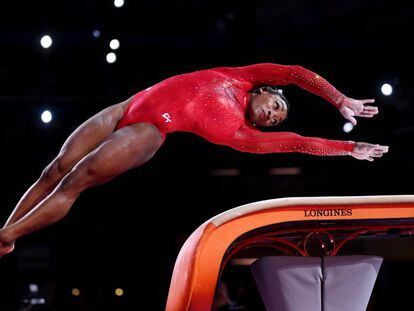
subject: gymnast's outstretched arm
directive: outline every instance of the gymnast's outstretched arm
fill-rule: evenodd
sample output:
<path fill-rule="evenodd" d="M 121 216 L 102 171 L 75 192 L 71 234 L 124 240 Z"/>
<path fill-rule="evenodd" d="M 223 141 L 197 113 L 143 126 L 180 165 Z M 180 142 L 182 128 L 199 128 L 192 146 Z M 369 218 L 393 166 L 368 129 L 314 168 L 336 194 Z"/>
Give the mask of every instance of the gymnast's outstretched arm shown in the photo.
<path fill-rule="evenodd" d="M 293 84 L 314 94 L 322 97 L 337 108 L 345 119 L 349 120 L 354 125 L 358 124 L 354 117 L 370 118 L 378 113 L 378 107 L 368 105 L 374 103 L 374 99 L 368 99 L 358 100 L 346 96 L 339 91 L 323 77 L 316 73 L 301 66 L 295 65 L 282 65 L 270 63 L 263 63 L 253 65 L 235 68 L 242 75 L 245 80 L 253 84 L 253 86 L 270 85 L 284 85 Z"/>
<path fill-rule="evenodd" d="M 245 80 L 250 82 L 255 87 L 263 85 L 284 85 L 293 84 L 314 94 L 322 97 L 336 107 L 340 107 L 339 106 L 346 96 L 339 91 L 325 79 L 318 74 L 298 65 L 284 65 L 269 63 L 261 63 L 252 65 L 236 68 L 244 78 Z"/>
<path fill-rule="evenodd" d="M 294 133 L 288 132 L 262 132 L 244 124 L 236 133 L 234 137 L 228 144 L 232 148 L 243 152 L 260 153 L 296 152 L 322 156 L 330 156 L 349 155 L 361 160 L 373 161 L 377 157 L 381 157 L 384 153 L 388 152 L 388 146 L 383 146 L 366 143 L 347 141 L 330 140 L 321 138 L 311 137 L 304 137 Z"/>

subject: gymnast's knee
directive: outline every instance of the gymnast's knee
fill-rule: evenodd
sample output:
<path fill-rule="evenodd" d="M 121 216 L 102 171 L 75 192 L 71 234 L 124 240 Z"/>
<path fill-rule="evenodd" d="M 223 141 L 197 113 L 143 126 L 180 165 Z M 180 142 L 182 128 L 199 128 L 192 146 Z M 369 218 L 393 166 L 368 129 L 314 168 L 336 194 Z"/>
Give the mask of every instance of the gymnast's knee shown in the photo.
<path fill-rule="evenodd" d="M 70 170 L 70 166 L 69 165 L 65 160 L 63 156 L 57 156 L 42 172 L 40 178 L 41 181 L 48 183 L 54 183 L 59 180 Z"/>
<path fill-rule="evenodd" d="M 100 179 L 99 177 L 98 170 L 93 167 L 93 165 L 88 165 L 87 167 L 75 166 L 73 170 L 64 177 L 58 185 L 57 190 L 62 193 L 69 198 L 77 198 L 80 194 L 80 193 L 88 188 L 92 187 L 96 181 Z"/>

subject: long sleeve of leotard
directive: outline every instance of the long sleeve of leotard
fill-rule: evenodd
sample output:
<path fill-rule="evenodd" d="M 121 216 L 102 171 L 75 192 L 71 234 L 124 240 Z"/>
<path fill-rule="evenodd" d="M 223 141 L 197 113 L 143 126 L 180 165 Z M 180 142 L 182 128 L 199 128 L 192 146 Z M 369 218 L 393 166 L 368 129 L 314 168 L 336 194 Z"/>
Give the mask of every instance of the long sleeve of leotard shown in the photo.
<path fill-rule="evenodd" d="M 297 65 L 282 65 L 270 63 L 262 63 L 236 68 L 246 81 L 252 83 L 254 87 L 264 85 L 287 85 L 292 83 L 318 96 L 322 97 L 337 107 L 341 104 L 345 96 L 340 92 L 326 80 L 319 75 L 309 70 Z"/>
<path fill-rule="evenodd" d="M 247 126 L 243 126 L 235 135 L 232 141 L 228 145 L 234 149 L 245 152 L 258 153 L 262 154 L 267 153 L 292 152 L 296 152 L 322 156 L 327 156 L 346 155 L 353 151 L 355 143 L 351 141 L 342 141 L 311 137 L 304 137 L 294 133 L 288 132 L 263 132 L 251 128 Z"/>

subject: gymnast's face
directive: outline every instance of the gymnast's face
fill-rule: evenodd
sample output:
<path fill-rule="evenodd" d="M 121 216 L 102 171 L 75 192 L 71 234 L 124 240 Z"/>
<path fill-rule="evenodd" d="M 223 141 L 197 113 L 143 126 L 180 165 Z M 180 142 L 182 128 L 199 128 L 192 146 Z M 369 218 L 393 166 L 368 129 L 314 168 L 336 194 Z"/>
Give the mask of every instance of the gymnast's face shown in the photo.
<path fill-rule="evenodd" d="M 288 108 L 287 103 L 283 100 L 281 96 L 264 91 L 260 90 L 260 93 L 250 93 L 250 103 L 248 109 L 248 113 L 249 121 L 255 126 L 263 126 L 265 127 L 278 125 L 286 119 L 288 112 Z"/>

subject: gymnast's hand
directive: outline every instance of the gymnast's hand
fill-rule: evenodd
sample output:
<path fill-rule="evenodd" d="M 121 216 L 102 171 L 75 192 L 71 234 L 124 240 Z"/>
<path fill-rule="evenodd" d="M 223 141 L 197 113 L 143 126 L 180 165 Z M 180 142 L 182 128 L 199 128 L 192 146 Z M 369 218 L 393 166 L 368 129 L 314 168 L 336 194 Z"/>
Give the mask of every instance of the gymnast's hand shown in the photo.
<path fill-rule="evenodd" d="M 389 147 L 376 144 L 372 144 L 361 142 L 356 142 L 354 148 L 352 152 L 350 152 L 350 155 L 357 159 L 362 160 L 374 161 L 374 158 L 378 158 L 382 157 L 383 154 L 388 152 Z"/>
<path fill-rule="evenodd" d="M 339 110 L 343 117 L 351 122 L 355 126 L 357 123 L 355 117 L 371 118 L 378 113 L 378 108 L 374 106 L 366 105 L 371 104 L 376 101 L 373 99 L 356 100 L 356 99 L 345 97 L 343 101 L 339 106 Z"/>

